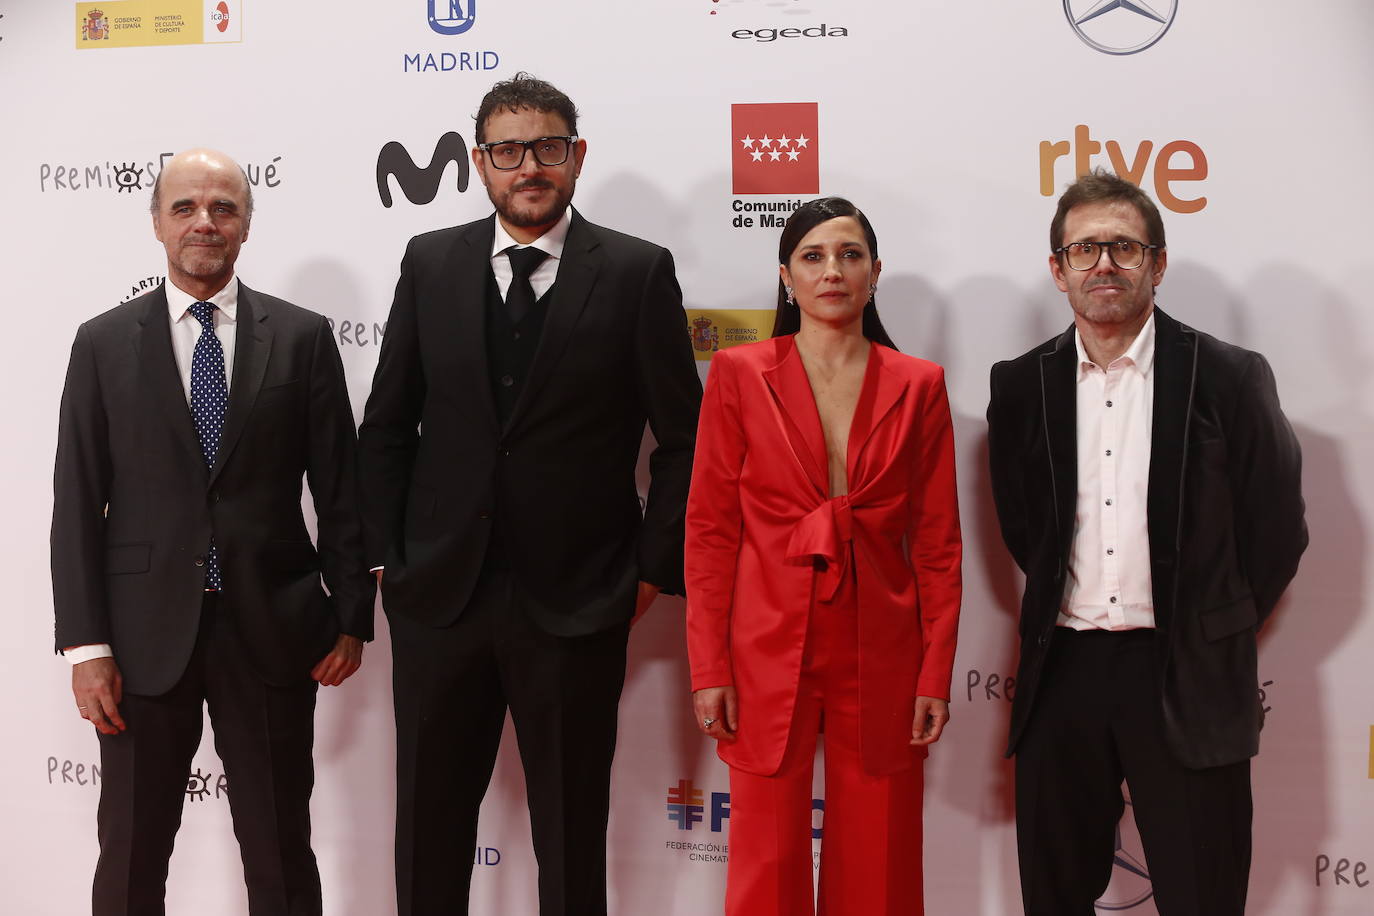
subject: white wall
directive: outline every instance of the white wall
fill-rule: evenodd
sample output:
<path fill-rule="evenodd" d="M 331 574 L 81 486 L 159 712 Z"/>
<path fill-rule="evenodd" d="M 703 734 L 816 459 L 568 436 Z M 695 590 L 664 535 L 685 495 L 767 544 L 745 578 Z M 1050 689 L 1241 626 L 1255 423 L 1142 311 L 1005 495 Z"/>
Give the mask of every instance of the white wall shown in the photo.
<path fill-rule="evenodd" d="M 1041 195 L 1041 144 L 1073 139 L 1078 124 L 1130 164 L 1149 141 L 1143 184 L 1155 193 L 1155 153 L 1169 141 L 1187 141 L 1206 155 L 1207 177 L 1166 186 L 1179 199 L 1207 198 L 1198 212 L 1164 211 L 1172 255 L 1159 302 L 1179 319 L 1267 354 L 1304 449 L 1312 547 L 1262 645 L 1261 674 L 1271 711 L 1254 772 L 1257 810 L 1250 912 L 1264 916 L 1370 913 L 1374 875 L 1353 863 L 1374 861 L 1370 588 L 1374 506 L 1374 240 L 1374 183 L 1367 162 L 1374 139 L 1374 8 L 1361 0 L 1305 5 L 1269 0 L 1149 0 L 1175 20 L 1160 42 L 1136 55 L 1104 55 L 1075 36 L 1060 4 L 858 0 L 605 0 L 599 3 L 481 0 L 472 29 L 452 37 L 430 30 L 425 2 L 228 4 L 241 43 L 78 50 L 71 0 L 0 0 L 0 236 L 3 546 L 12 585 L 0 676 L 6 738 L 0 758 L 0 908 L 9 913 L 62 916 L 83 911 L 94 861 L 97 741 L 71 708 L 67 664 L 53 656 L 47 536 L 57 405 L 71 339 L 78 323 L 118 302 L 165 264 L 146 217 L 147 189 L 125 194 L 107 184 L 124 162 L 152 177 L 162 154 L 195 145 L 219 146 L 252 167 L 259 213 L 238 265 L 245 282 L 353 324 L 340 342 L 356 410 L 362 411 L 402 249 L 411 234 L 480 217 L 490 209 L 475 175 L 461 194 L 451 164 L 431 204 L 413 205 L 392 180 L 393 207 L 381 206 L 375 180 L 378 151 L 394 139 L 423 165 L 445 131 L 472 142 L 472 113 L 491 82 L 524 68 L 555 82 L 580 104 L 590 150 L 575 203 L 587 217 L 670 246 L 691 309 L 771 308 L 777 229 L 732 228 L 733 202 L 793 199 L 732 194 L 732 103 L 817 102 L 820 193 L 849 195 L 875 223 L 885 267 L 878 300 L 900 346 L 946 365 L 958 437 L 968 583 L 951 724 L 927 768 L 928 912 L 1001 916 L 1018 911 L 1008 765 L 1000 756 L 1010 704 L 985 689 L 990 677 L 1014 674 L 1014 612 L 1020 586 L 997 537 L 984 471 L 987 368 L 1066 327 L 1070 314 L 1044 266 L 1054 197 Z M 611 821 L 612 912 L 689 915 L 718 910 L 725 866 L 671 844 L 725 845 L 729 831 L 711 832 L 712 793 L 727 791 L 727 774 L 689 722 L 681 600 L 662 599 L 633 637 Z M 329 915 L 372 916 L 393 912 L 390 668 L 384 623 L 358 677 L 319 699 L 315 832 Z M 214 791 L 222 768 L 207 743 L 195 760 L 211 791 L 188 802 L 169 885 L 170 912 L 225 916 L 246 911 L 226 803 Z M 484 811 L 474 913 L 534 912 L 533 869 L 518 760 L 507 744 Z M 705 820 L 684 831 L 667 816 L 667 793 L 683 779 L 704 791 Z M 405 56 L 448 53 L 495 69 L 406 72 Z M 1094 20 L 1097 38 L 1128 44 L 1140 18 L 1119 10 Z M 1123 871 L 1111 897 L 1119 908 L 1145 891 Z M 1073 177 L 1073 153 L 1048 176 L 1054 195 Z M 80 189 L 55 188 L 56 167 L 78 168 Z M 815 35 L 757 40 L 789 26 Z M 112 17 L 132 0 L 102 4 Z M 1128 828 L 1125 852 L 1142 858 Z"/>

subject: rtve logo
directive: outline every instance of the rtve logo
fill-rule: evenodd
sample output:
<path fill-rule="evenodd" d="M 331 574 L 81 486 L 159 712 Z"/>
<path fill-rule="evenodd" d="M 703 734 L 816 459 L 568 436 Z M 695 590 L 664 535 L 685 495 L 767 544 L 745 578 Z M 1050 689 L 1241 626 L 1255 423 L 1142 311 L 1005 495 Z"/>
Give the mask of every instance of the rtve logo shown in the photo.
<path fill-rule="evenodd" d="M 1155 150 L 1153 140 L 1140 141 L 1129 161 L 1121 143 L 1113 139 L 1103 143 L 1091 137 L 1088 126 L 1079 124 L 1075 127 L 1073 140 L 1041 141 L 1039 148 L 1040 193 L 1044 196 L 1054 196 L 1058 185 L 1056 173 L 1059 160 L 1072 154 L 1073 178 L 1087 174 L 1093 167 L 1092 157 L 1105 150 L 1112 170 L 1119 176 L 1147 190 L 1145 181 L 1147 171 L 1151 174 L 1155 199 L 1165 208 L 1183 214 L 1196 213 L 1207 205 L 1206 196 L 1180 197 L 1173 186 L 1179 183 L 1203 181 L 1208 175 L 1208 165 L 1205 153 L 1197 144 L 1186 140 L 1172 140 Z"/>
<path fill-rule="evenodd" d="M 692 780 L 684 779 L 667 791 L 667 818 L 678 825 L 678 830 L 692 830 L 696 824 L 704 823 L 706 808 L 704 791 L 696 786 Z M 730 816 L 730 792 L 711 792 L 710 797 L 710 832 L 717 833 L 723 831 L 724 823 Z M 822 839 L 822 828 L 815 826 L 814 813 L 824 813 L 824 799 L 812 799 L 813 820 L 812 839 Z"/>

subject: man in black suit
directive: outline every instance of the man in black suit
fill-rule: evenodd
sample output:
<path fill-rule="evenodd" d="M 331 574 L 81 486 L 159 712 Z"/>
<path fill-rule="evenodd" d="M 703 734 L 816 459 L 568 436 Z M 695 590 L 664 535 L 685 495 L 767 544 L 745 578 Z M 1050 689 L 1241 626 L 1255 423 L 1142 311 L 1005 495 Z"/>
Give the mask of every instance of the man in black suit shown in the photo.
<path fill-rule="evenodd" d="M 60 411 L 51 545 L 57 648 L 71 660 L 76 708 L 100 733 L 102 783 L 98 817 L 100 852 L 93 888 L 94 914 L 161 914 L 168 866 L 206 702 L 231 790 L 229 799 L 253 916 L 321 913 L 320 880 L 309 841 L 313 719 L 317 684 L 342 684 L 360 665 L 363 642 L 371 638 L 375 585 L 365 566 L 356 496 L 356 442 L 342 365 L 326 319 L 239 283 L 233 267 L 251 219 L 251 189 L 241 168 L 218 152 L 192 149 L 169 160 L 152 190 L 153 229 L 168 253 L 167 284 L 82 324 L 74 344 Z M 308 479 L 318 522 L 318 552 L 311 542 L 301 509 L 302 476 Z"/>
<path fill-rule="evenodd" d="M 1272 373 L 1264 358 L 1181 324 L 1155 307 L 1153 294 L 1167 266 L 1163 222 L 1148 194 L 1114 175 L 1100 172 L 1082 176 L 1061 198 L 1051 228 L 1050 271 L 1074 311 L 1074 326 L 1017 359 L 993 366 L 988 421 L 993 492 L 1005 543 L 1026 577 L 1020 620 L 1021 655 L 1008 752 L 1016 755 L 1016 815 L 1023 901 L 1027 916 L 1091 916 L 1112 870 L 1114 832 L 1123 810 L 1122 780 L 1128 784 L 1161 916 L 1240 916 L 1244 913 L 1251 849 L 1250 759 L 1257 751 L 1262 715 L 1257 686 L 1256 634 L 1294 574 L 1307 541 L 1297 441 L 1281 410 Z"/>
<path fill-rule="evenodd" d="M 407 248 L 360 434 L 367 550 L 378 574 L 392 634 L 398 749 L 397 894 L 402 915 L 466 913 L 479 808 L 492 772 L 507 709 L 513 718 L 524 768 L 539 877 L 540 913 L 586 916 L 606 913 L 605 843 L 611 769 L 629 626 L 658 593 L 682 594 L 683 522 L 701 391 L 670 253 L 657 245 L 589 223 L 569 206 L 587 147 L 576 135 L 576 110 L 567 96 L 546 82 L 521 74 L 494 87 L 479 105 L 473 163 L 497 212 L 491 218 L 414 237 Z M 634 473 L 647 420 L 657 442 L 649 461 L 652 479 L 642 517 Z"/>

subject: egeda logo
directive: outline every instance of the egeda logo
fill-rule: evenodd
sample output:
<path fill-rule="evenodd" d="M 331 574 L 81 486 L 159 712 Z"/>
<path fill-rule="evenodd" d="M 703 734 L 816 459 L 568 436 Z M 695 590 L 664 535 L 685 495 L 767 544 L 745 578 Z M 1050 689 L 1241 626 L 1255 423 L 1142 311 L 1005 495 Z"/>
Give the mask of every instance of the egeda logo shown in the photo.
<path fill-rule="evenodd" d="M 427 0 L 428 8 L 428 19 L 430 26 L 435 32 L 445 35 L 455 35 L 464 33 L 472 27 L 475 21 L 477 0 Z"/>
<path fill-rule="evenodd" d="M 383 205 L 389 209 L 394 202 L 387 179 L 392 176 L 410 203 L 422 205 L 430 203 L 437 195 L 444 172 L 450 161 L 457 165 L 457 188 L 460 193 L 466 191 L 469 183 L 469 165 L 466 142 L 458 133 L 451 131 L 444 134 L 437 143 L 428 165 L 422 168 L 417 165 L 400 141 L 390 141 L 380 149 L 376 165 L 376 179 L 379 196 Z"/>

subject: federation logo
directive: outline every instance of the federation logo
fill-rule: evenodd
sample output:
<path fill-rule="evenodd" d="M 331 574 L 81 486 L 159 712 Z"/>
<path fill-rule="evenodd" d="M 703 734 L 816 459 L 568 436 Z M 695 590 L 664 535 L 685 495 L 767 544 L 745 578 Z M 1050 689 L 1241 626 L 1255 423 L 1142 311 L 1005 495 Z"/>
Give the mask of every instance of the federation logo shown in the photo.
<path fill-rule="evenodd" d="M 110 23 L 104 12 L 99 9 L 92 9 L 82 21 L 82 40 L 108 40 L 110 36 Z"/>
<path fill-rule="evenodd" d="M 208 799 L 211 790 L 209 782 L 211 773 L 202 773 L 198 768 L 188 776 L 186 794 L 191 802 Z"/>
<path fill-rule="evenodd" d="M 732 170 L 734 194 L 815 194 L 819 192 L 818 103 L 732 104 Z"/>
<path fill-rule="evenodd" d="M 444 35 L 457 35 L 468 31 L 475 22 L 477 0 L 427 0 L 428 8 L 428 22 L 434 32 Z"/>
<path fill-rule="evenodd" d="M 1127 55 L 1142 52 L 1157 43 L 1169 29 L 1177 14 L 1178 0 L 1063 0 L 1065 15 L 1074 31 L 1085 44 L 1103 53 L 1115 55 Z"/>
<path fill-rule="evenodd" d="M 210 20 L 217 30 L 222 33 L 226 32 L 230 23 L 230 12 L 227 4 L 224 0 L 220 0 L 216 7 L 210 16 Z"/>

